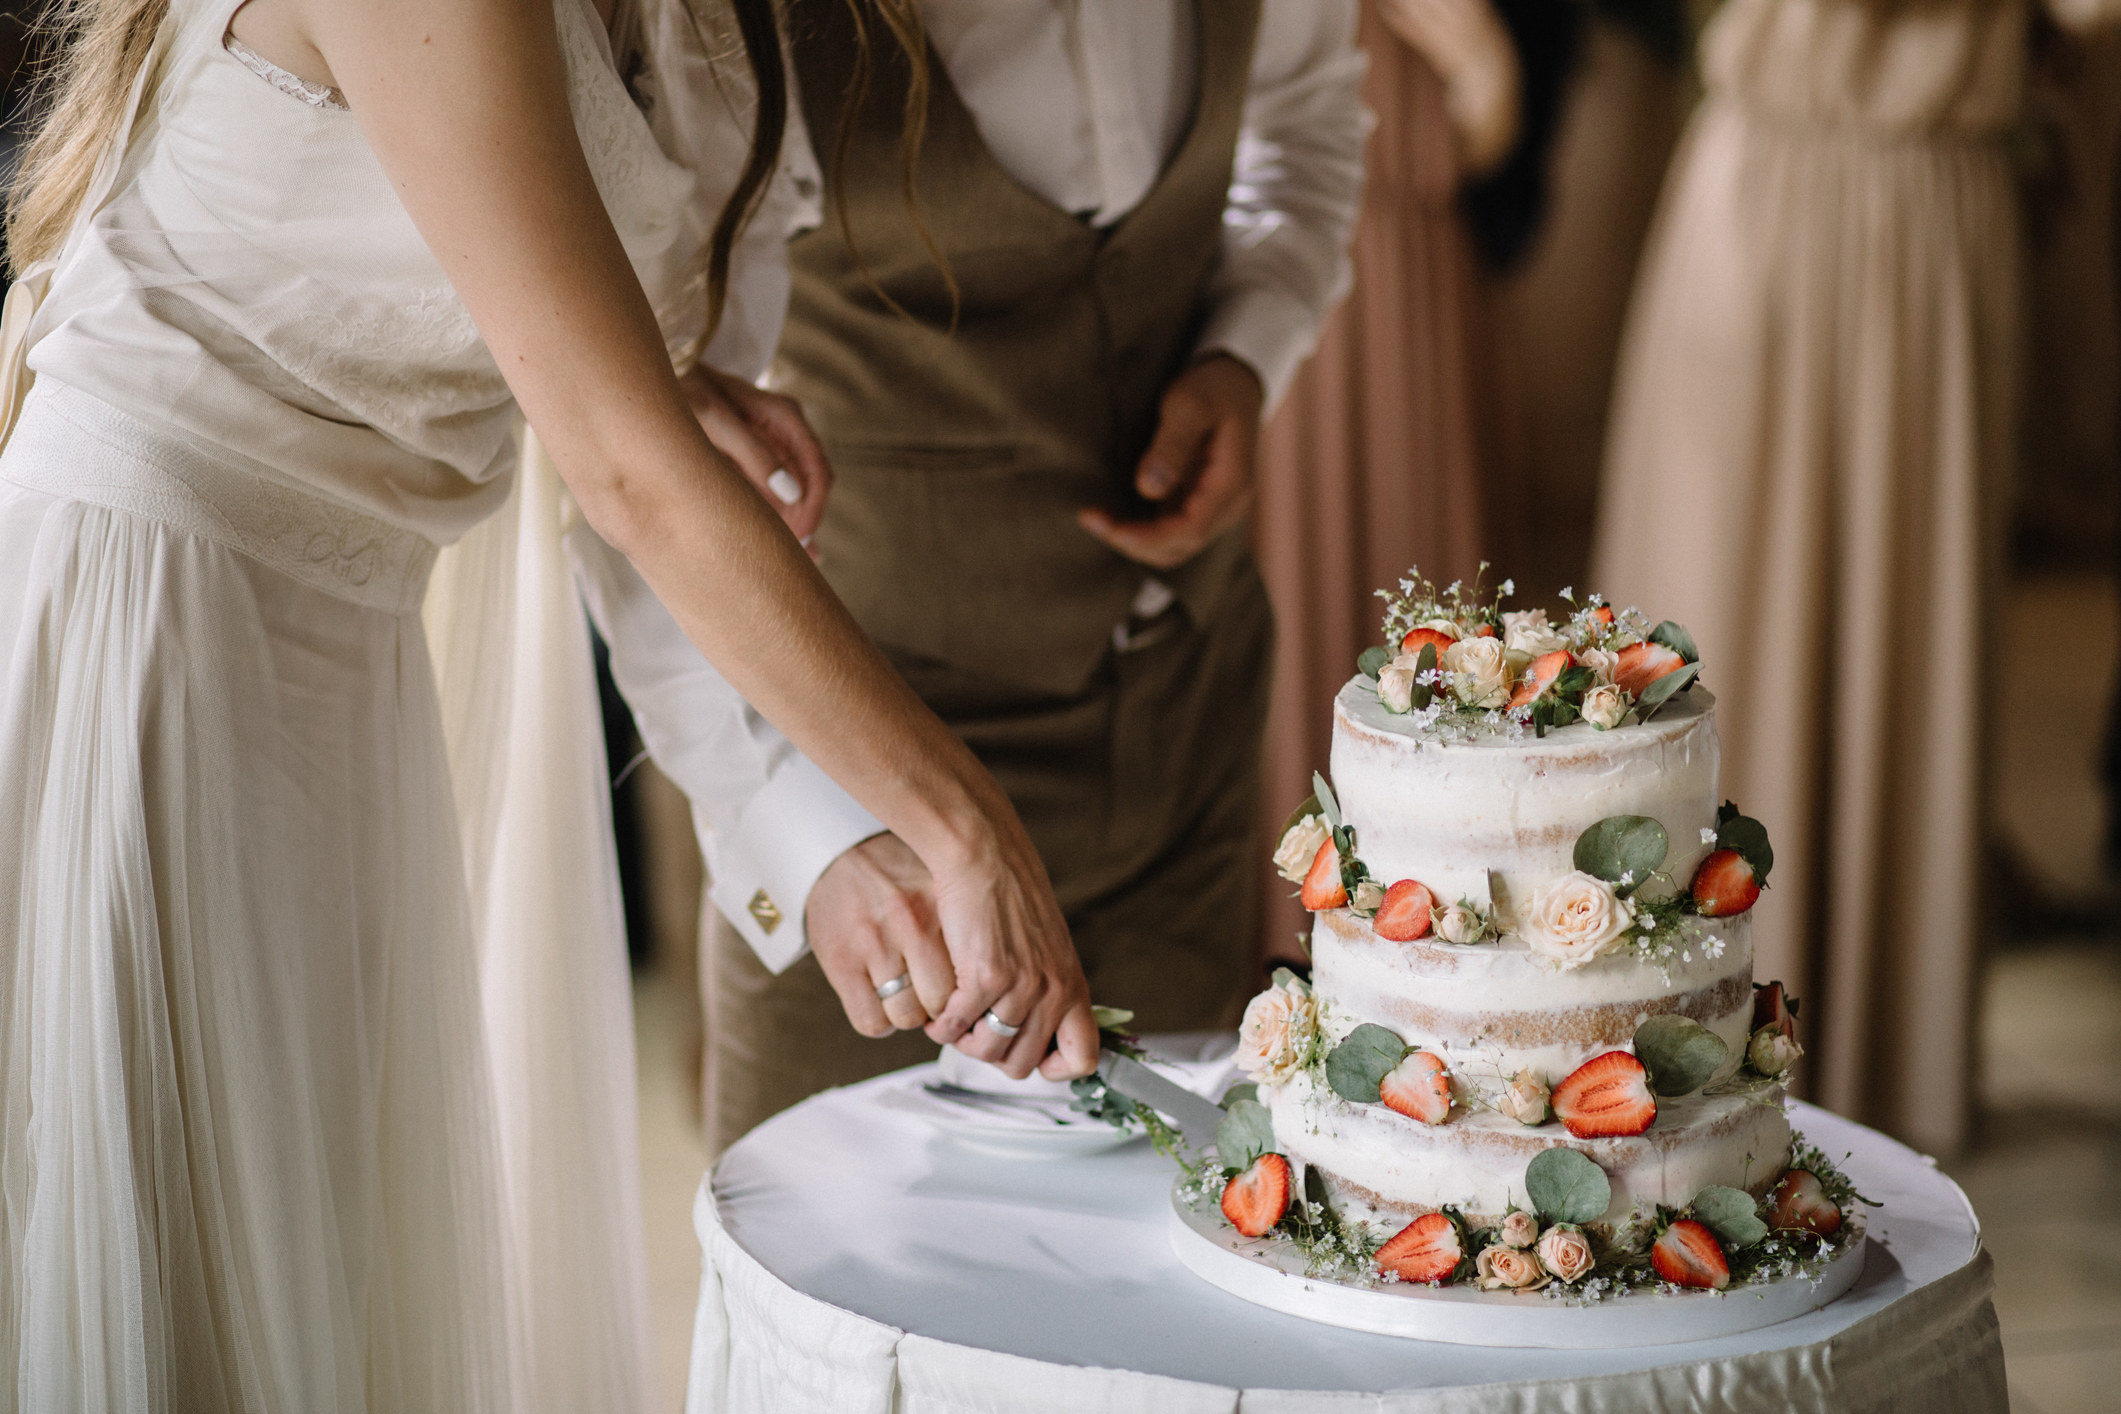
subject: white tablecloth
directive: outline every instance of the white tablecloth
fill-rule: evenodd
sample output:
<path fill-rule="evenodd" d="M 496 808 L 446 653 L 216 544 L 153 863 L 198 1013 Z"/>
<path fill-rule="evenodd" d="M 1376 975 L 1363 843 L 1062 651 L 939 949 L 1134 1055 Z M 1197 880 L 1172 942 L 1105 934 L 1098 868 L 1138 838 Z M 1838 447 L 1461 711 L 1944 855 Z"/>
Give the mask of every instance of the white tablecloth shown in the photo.
<path fill-rule="evenodd" d="M 1793 1123 L 1831 1156 L 1854 1151 L 1845 1166 L 1862 1191 L 1886 1205 L 1870 1215 L 1872 1245 L 1860 1283 L 1838 1303 L 1782 1325 L 1697 1345 L 1594 1351 L 1483 1349 L 1371 1336 L 1286 1317 L 1228 1296 L 1185 1271 L 1168 1247 L 1165 1225 L 1173 1167 L 1140 1143 L 1094 1157 L 1026 1162 L 986 1156 L 954 1145 L 912 1115 L 877 1104 L 874 1090 L 904 1080 L 891 1077 L 813 1098 L 732 1146 L 703 1185 L 695 1212 L 705 1258 L 689 1395 L 689 1414 L 1101 1414 L 1102 1410 L 1165 1414 L 1493 1414 L 1721 1411 L 1947 1414 L 2008 1408 L 1988 1260 L 1965 1195 L 1924 1156 L 1809 1105 L 1794 1106 Z"/>

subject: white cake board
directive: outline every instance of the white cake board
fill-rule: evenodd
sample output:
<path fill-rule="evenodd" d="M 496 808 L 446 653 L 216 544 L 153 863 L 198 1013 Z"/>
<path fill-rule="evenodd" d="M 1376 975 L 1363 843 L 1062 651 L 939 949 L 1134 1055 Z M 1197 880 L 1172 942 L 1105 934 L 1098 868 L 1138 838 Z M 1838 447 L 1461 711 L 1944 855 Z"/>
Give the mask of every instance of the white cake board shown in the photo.
<path fill-rule="evenodd" d="M 1191 1272 L 1228 1293 L 1267 1308 L 1320 1323 L 1379 1334 L 1462 1345 L 1562 1349 L 1592 1349 L 1679 1344 L 1727 1336 L 1779 1323 L 1826 1305 L 1848 1291 L 1862 1273 L 1867 1237 L 1848 1244 L 1814 1279 L 1798 1276 L 1716 1292 L 1631 1293 L 1580 1306 L 1534 1293 L 1483 1292 L 1464 1284 L 1447 1287 L 1395 1284 L 1366 1288 L 1304 1277 L 1304 1257 L 1285 1239 L 1246 1239 L 1223 1220 L 1218 1210 L 1194 1211 L 1173 1186 L 1168 1231 L 1174 1253 Z"/>

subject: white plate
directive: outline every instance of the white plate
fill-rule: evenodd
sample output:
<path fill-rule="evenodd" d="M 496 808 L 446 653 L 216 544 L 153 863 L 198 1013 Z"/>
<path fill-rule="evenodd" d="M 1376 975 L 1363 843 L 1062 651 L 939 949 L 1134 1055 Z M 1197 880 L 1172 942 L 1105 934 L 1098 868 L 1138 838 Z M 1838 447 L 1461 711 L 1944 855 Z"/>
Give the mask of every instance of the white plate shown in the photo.
<path fill-rule="evenodd" d="M 1633 1293 L 1579 1306 L 1539 1295 L 1481 1291 L 1465 1284 L 1442 1287 L 1396 1284 L 1367 1288 L 1305 1277 L 1303 1258 L 1288 1240 L 1243 1238 L 1213 1209 L 1194 1212 L 1173 1184 L 1169 1236 L 1174 1253 L 1189 1270 L 1232 1295 L 1303 1319 L 1373 1333 L 1463 1345 L 1571 1349 L 1591 1349 L 1680 1344 L 1740 1333 L 1788 1320 L 1828 1304 L 1849 1290 L 1862 1271 L 1867 1240 L 1860 1237 L 1841 1251 L 1815 1279 L 1792 1277 L 1717 1293 Z"/>
<path fill-rule="evenodd" d="M 1141 1137 L 1140 1130 L 1121 1130 L 1105 1122 L 1067 1112 L 1065 1100 L 1056 1100 L 1042 1108 L 1067 1117 L 1061 1124 L 1035 1113 L 1016 1113 L 1001 1105 L 981 1106 L 947 1100 L 928 1092 L 924 1086 L 938 1082 L 938 1072 L 930 1065 L 905 1072 L 897 1083 L 879 1087 L 877 1102 L 921 1118 L 955 1143 L 987 1153 L 1011 1158 L 1052 1158 L 1085 1156 L 1121 1147 Z"/>

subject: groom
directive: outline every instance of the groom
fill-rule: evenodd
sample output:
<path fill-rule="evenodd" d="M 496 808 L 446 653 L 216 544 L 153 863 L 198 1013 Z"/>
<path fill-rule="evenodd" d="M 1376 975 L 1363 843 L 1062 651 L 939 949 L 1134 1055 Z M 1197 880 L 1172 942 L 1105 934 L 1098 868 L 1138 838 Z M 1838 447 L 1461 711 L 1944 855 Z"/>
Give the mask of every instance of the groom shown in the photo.
<path fill-rule="evenodd" d="M 960 733 L 1009 793 L 1047 864 L 1098 1001 L 1135 1010 L 1145 1030 L 1207 1029 L 1234 1024 L 1249 982 L 1256 939 L 1258 770 L 1273 624 L 1245 535 L 1257 429 L 1344 288 L 1365 131 L 1352 0 L 920 0 L 930 45 L 924 133 L 909 187 L 901 147 L 913 74 L 864 0 L 878 53 L 865 93 L 856 90 L 857 31 L 846 0 L 798 6 L 792 52 L 823 176 L 822 224 L 793 244 L 793 294 L 774 381 L 806 408 L 837 474 L 817 543 L 825 576 L 919 694 Z M 926 875 L 908 850 L 819 774 L 798 768 L 769 786 L 715 851 L 716 924 L 708 947 L 709 1136 L 716 1149 L 806 1095 L 935 1055 L 916 1029 L 876 1042 L 853 1033 L 815 956 L 858 934 L 933 929 Z"/>

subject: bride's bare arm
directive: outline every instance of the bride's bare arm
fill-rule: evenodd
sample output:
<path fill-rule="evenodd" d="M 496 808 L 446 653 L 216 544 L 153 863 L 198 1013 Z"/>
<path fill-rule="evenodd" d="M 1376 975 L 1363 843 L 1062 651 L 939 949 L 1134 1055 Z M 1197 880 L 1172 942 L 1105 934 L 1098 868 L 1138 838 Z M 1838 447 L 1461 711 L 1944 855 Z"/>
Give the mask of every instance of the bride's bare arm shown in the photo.
<path fill-rule="evenodd" d="M 967 750 L 911 693 L 852 622 L 784 525 L 707 441 L 674 376 L 652 312 L 599 199 L 573 124 L 551 0 L 281 0 L 345 96 L 405 207 L 447 271 L 592 526 L 629 557 L 710 661 L 774 723 L 917 852 L 938 877 L 937 906 L 957 971 L 957 989 L 930 1034 L 1026 1074 L 1058 1031 L 1062 1054 L 1048 1073 L 1084 1073 L 1094 1062 L 1097 1043 L 1084 982 L 1042 866 L 1004 796 Z M 1009 1044 L 974 1023 L 990 1008 L 1024 1028 Z"/>

